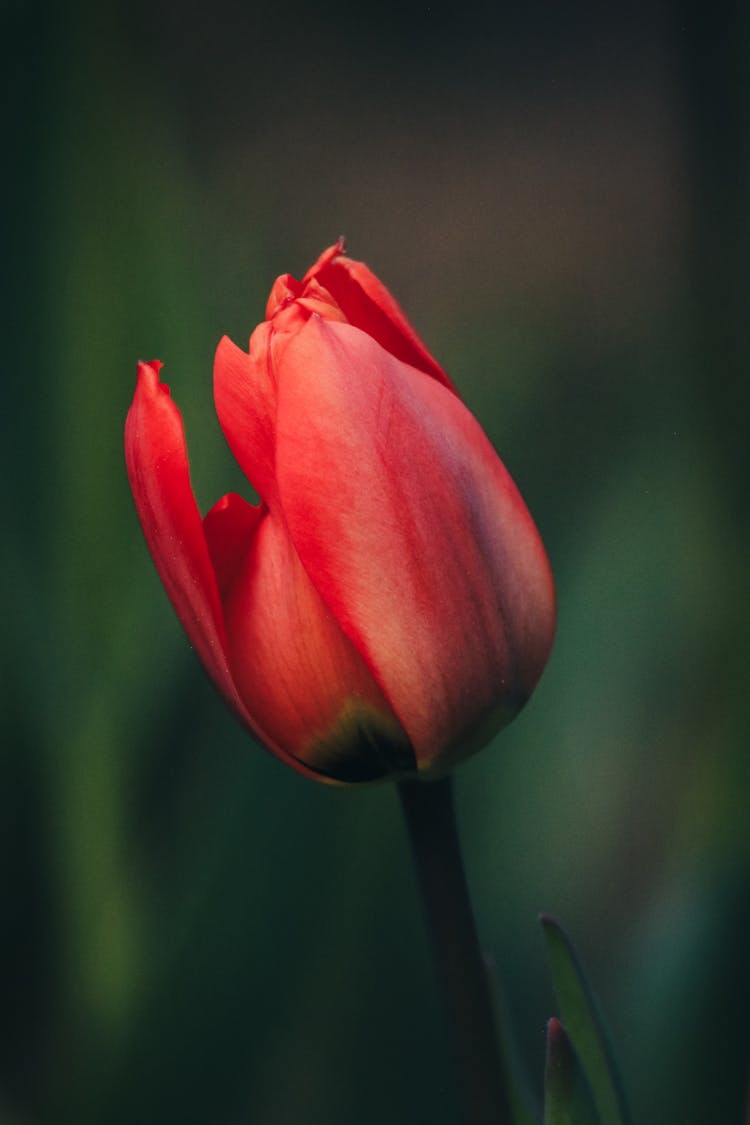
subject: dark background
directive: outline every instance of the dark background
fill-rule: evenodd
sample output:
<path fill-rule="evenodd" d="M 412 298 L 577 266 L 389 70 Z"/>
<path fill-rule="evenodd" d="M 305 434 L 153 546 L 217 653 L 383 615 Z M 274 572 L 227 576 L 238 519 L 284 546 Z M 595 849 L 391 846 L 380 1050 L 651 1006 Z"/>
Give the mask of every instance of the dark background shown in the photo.
<path fill-rule="evenodd" d="M 639 1125 L 743 1122 L 750 1065 L 748 931 L 750 925 L 748 519 L 749 26 L 746 3 L 506 6 L 480 2 L 391 5 L 211 3 L 202 10 L 158 2 L 5 6 L 2 17 L 6 122 L 3 465 L 3 745 L 0 763 L 0 1120 L 6 1125 L 201 1123 L 271 1125 L 455 1125 L 461 1116 L 406 837 L 392 786 L 337 791 L 306 782 L 256 748 L 223 709 L 184 640 L 142 541 L 123 469 L 122 430 L 138 358 L 159 357 L 185 418 L 201 510 L 241 482 L 211 407 L 213 349 L 224 331 L 244 345 L 276 274 L 302 272 L 340 233 L 391 289 L 480 419 L 520 486 L 547 542 L 559 589 L 559 634 L 550 666 L 525 714 L 456 776 L 460 815 L 482 940 L 499 962 L 524 1059 L 540 1088 L 546 1018 L 555 1011 L 536 914 L 553 910 L 574 936 L 608 1015 Z"/>

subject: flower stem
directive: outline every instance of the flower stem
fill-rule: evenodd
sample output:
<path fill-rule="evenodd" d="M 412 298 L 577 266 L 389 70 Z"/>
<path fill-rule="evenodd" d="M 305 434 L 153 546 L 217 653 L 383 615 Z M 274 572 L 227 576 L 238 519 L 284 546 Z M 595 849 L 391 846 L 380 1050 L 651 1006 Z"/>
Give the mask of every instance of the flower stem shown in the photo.
<path fill-rule="evenodd" d="M 453 1034 L 460 1078 L 464 1093 L 466 1125 L 510 1125 L 511 1113 L 502 1065 L 488 975 L 480 947 L 462 861 L 453 800 L 452 777 L 430 782 L 402 782 L 399 787 L 427 917 L 444 992 L 446 1011 Z"/>

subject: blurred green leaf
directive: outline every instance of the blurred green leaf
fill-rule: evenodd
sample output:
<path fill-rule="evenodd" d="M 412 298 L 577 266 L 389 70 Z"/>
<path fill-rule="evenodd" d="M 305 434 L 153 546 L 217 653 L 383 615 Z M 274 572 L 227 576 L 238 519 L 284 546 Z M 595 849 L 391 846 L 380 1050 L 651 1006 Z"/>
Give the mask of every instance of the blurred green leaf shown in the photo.
<path fill-rule="evenodd" d="M 536 1125 L 539 1118 L 538 1109 L 522 1062 L 513 1031 L 513 1024 L 494 959 L 489 955 L 485 960 L 487 974 L 494 1010 L 501 1055 L 501 1064 L 504 1070 L 510 1099 L 513 1125 Z"/>
<path fill-rule="evenodd" d="M 601 1119 L 596 1109 L 591 1089 L 574 1048 L 563 1026 L 558 1019 L 553 1017 L 548 1024 L 547 1051 L 545 1079 L 544 1125 L 601 1125 Z"/>
<path fill-rule="evenodd" d="M 630 1118 L 611 1046 L 594 997 L 571 942 L 557 921 L 548 915 L 542 915 L 540 919 L 545 938 L 555 991 L 564 1022 L 589 1082 L 602 1125 L 629 1125 Z"/>

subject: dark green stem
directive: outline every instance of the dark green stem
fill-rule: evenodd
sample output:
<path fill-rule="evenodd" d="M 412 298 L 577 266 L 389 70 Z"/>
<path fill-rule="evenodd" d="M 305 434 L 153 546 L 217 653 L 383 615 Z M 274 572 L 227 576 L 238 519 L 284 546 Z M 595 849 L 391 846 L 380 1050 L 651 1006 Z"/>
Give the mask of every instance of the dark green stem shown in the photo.
<path fill-rule="evenodd" d="M 466 1109 L 465 1125 L 510 1125 L 511 1117 L 487 972 L 480 947 L 462 861 L 453 800 L 452 779 L 448 777 L 434 782 L 403 782 L 399 787 L 405 816 L 409 831 L 425 908 L 444 992 L 446 1009 L 453 1036 Z"/>

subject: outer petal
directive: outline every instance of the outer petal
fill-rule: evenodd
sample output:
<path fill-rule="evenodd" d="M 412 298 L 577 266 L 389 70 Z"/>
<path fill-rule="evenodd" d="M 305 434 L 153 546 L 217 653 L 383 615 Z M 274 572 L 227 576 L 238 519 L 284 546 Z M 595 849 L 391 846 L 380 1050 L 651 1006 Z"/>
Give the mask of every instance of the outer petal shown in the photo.
<path fill-rule="evenodd" d="M 240 694 L 253 716 L 278 745 L 316 771 L 339 781 L 367 781 L 401 772 L 415 772 L 416 762 L 408 739 L 365 664 L 315 590 L 302 567 L 281 521 L 262 509 L 239 573 L 224 598 L 232 666 Z M 237 524 L 237 513 L 224 512 L 234 529 Z"/>
<path fill-rule="evenodd" d="M 170 396 L 168 387 L 158 381 L 161 363 L 139 364 L 137 388 L 125 425 L 125 452 L 128 474 L 137 510 L 147 543 L 162 581 L 189 639 L 221 694 L 243 723 L 278 756 L 308 776 L 319 776 L 290 757 L 269 738 L 250 715 L 238 694 L 229 664 L 227 638 L 216 578 L 190 481 L 186 446 L 181 416 Z"/>
<path fill-rule="evenodd" d="M 445 752 L 471 749 L 511 717 L 527 699 L 547 660 L 554 629 L 554 596 L 547 556 L 521 497 L 477 422 L 449 390 L 396 359 L 358 329 L 313 317 L 285 350 L 278 378 L 277 473 L 281 503 L 294 545 L 310 578 L 372 670 L 411 739 L 421 768 L 450 763 Z"/>
<path fill-rule="evenodd" d="M 183 425 L 179 411 L 171 399 L 168 387 L 158 381 L 159 363 L 140 363 L 138 369 L 138 381 L 134 399 L 126 420 L 125 451 L 129 479 L 143 531 L 161 579 L 194 648 L 225 696 L 233 691 L 231 676 L 227 664 L 226 639 L 217 587 L 190 481 Z"/>
<path fill-rule="evenodd" d="M 303 284 L 316 280 L 329 291 L 350 323 L 364 331 L 395 357 L 430 375 L 456 393 L 451 380 L 421 341 L 398 304 L 386 288 L 364 263 L 352 260 L 345 256 L 343 239 L 325 251 L 303 279 Z"/>

